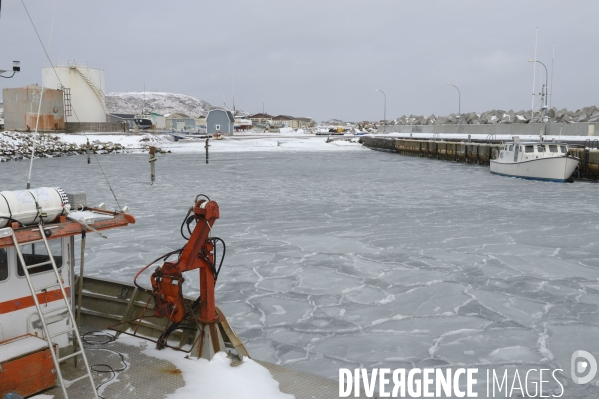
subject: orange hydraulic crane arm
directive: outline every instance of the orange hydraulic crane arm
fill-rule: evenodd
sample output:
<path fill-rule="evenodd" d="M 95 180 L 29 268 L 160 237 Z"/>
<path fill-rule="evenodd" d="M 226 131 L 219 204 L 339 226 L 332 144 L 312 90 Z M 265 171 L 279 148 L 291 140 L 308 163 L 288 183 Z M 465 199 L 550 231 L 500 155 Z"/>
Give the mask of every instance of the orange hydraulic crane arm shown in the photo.
<path fill-rule="evenodd" d="M 183 299 L 182 284 L 184 280 L 182 273 L 193 270 L 199 269 L 200 277 L 200 283 L 199 314 L 198 321 L 204 323 L 210 323 L 218 320 L 215 303 L 215 284 L 218 272 L 215 261 L 215 240 L 221 240 L 215 237 L 211 239 L 210 234 L 215 221 L 219 218 L 219 207 L 215 201 L 201 199 L 196 201 L 191 218 L 186 218 L 184 222 L 188 224 L 195 219 L 196 225 L 187 243 L 182 250 L 178 260 L 173 262 L 166 262 L 155 270 L 151 277 L 152 287 L 152 295 L 155 301 L 154 310 L 155 317 L 166 317 L 175 323 L 181 322 L 187 315 Z"/>
<path fill-rule="evenodd" d="M 201 257 L 199 257 L 203 250 L 206 250 L 207 240 L 210 234 L 212 227 L 219 216 L 219 209 L 218 204 L 214 201 L 198 200 L 193 209 L 195 219 L 197 223 L 191 236 L 180 257 L 176 267 L 178 272 L 183 272 L 201 268 L 205 262 L 201 262 Z M 205 255 L 209 255 L 212 251 L 205 251 Z"/>

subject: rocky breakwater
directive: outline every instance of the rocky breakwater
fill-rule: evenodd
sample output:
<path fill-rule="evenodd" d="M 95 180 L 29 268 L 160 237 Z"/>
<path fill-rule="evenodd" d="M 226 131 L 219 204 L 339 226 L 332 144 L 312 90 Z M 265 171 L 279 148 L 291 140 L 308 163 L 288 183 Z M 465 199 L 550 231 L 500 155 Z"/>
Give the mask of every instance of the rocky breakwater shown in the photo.
<path fill-rule="evenodd" d="M 480 113 L 473 112 L 467 113 L 462 113 L 461 118 L 459 114 L 451 114 L 447 116 L 435 116 L 434 114 L 427 117 L 425 116 L 412 115 L 408 116 L 404 115 L 395 120 L 387 121 L 388 125 L 450 125 L 459 123 L 463 125 L 497 124 L 540 123 L 542 116 L 541 112 L 537 110 L 535 112 L 522 110 L 518 111 L 490 110 Z M 555 107 L 548 109 L 546 115 L 548 123 L 599 123 L 599 109 L 595 106 L 590 106 L 574 111 L 570 111 L 565 108 L 559 110 Z"/>
<path fill-rule="evenodd" d="M 26 133 L 6 131 L 7 132 L 0 132 L 0 162 L 4 162 L 26 158 L 30 158 L 35 143 L 35 157 L 41 158 L 58 157 L 83 154 L 87 152 L 87 144 L 82 144 L 68 143 L 61 140 L 58 136 L 50 134 L 42 134 Z M 121 144 L 109 142 L 102 142 L 96 140 L 90 142 L 90 150 L 95 154 L 119 153 L 126 149 Z"/>

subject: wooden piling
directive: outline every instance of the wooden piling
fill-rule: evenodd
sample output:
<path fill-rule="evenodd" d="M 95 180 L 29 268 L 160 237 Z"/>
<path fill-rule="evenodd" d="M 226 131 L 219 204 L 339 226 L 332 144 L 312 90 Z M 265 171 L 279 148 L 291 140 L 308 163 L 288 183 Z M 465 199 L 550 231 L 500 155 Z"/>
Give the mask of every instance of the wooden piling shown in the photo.
<path fill-rule="evenodd" d="M 206 159 L 206 164 L 209 164 L 209 138 L 207 138 L 205 143 Z"/>
<path fill-rule="evenodd" d="M 157 159 L 155 156 L 156 152 L 156 148 L 152 146 L 151 146 L 149 150 L 150 156 L 149 162 L 151 166 L 151 185 L 153 185 L 155 181 L 155 163 Z"/>

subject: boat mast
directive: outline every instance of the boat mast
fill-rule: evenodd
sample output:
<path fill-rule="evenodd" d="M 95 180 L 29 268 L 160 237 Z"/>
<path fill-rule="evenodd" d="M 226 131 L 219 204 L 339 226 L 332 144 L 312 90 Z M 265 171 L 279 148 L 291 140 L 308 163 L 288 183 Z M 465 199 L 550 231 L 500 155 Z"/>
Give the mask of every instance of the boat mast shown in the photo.
<path fill-rule="evenodd" d="M 551 70 L 552 70 L 551 76 L 551 80 L 552 86 L 551 84 L 550 98 L 549 96 L 550 102 L 550 106 L 548 107 L 552 108 L 552 102 L 553 84 L 553 79 L 554 63 L 555 47 L 555 43 L 553 43 L 552 56 Z"/>
<path fill-rule="evenodd" d="M 535 31 L 535 48 L 534 55 L 533 74 L 532 95 L 531 116 L 531 121 L 534 116 L 535 93 L 536 68 L 537 53 L 538 33 L 538 26 Z"/>

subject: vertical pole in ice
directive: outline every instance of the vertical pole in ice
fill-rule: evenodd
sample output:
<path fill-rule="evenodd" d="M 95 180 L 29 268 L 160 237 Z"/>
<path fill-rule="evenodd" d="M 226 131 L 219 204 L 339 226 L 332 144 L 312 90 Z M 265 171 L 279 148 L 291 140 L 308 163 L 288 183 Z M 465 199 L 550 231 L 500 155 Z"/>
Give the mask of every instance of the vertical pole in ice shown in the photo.
<path fill-rule="evenodd" d="M 151 185 L 153 185 L 155 180 L 155 163 L 156 159 L 155 155 L 156 149 L 155 147 L 151 146 L 149 150 L 150 152 L 150 157 L 149 161 L 151 165 Z"/>
<path fill-rule="evenodd" d="M 206 157 L 206 164 L 209 164 L 209 138 L 207 138 L 205 143 Z"/>
<path fill-rule="evenodd" d="M 87 163 L 90 164 L 90 147 L 89 138 L 87 141 L 87 145 L 86 149 L 87 153 Z"/>

